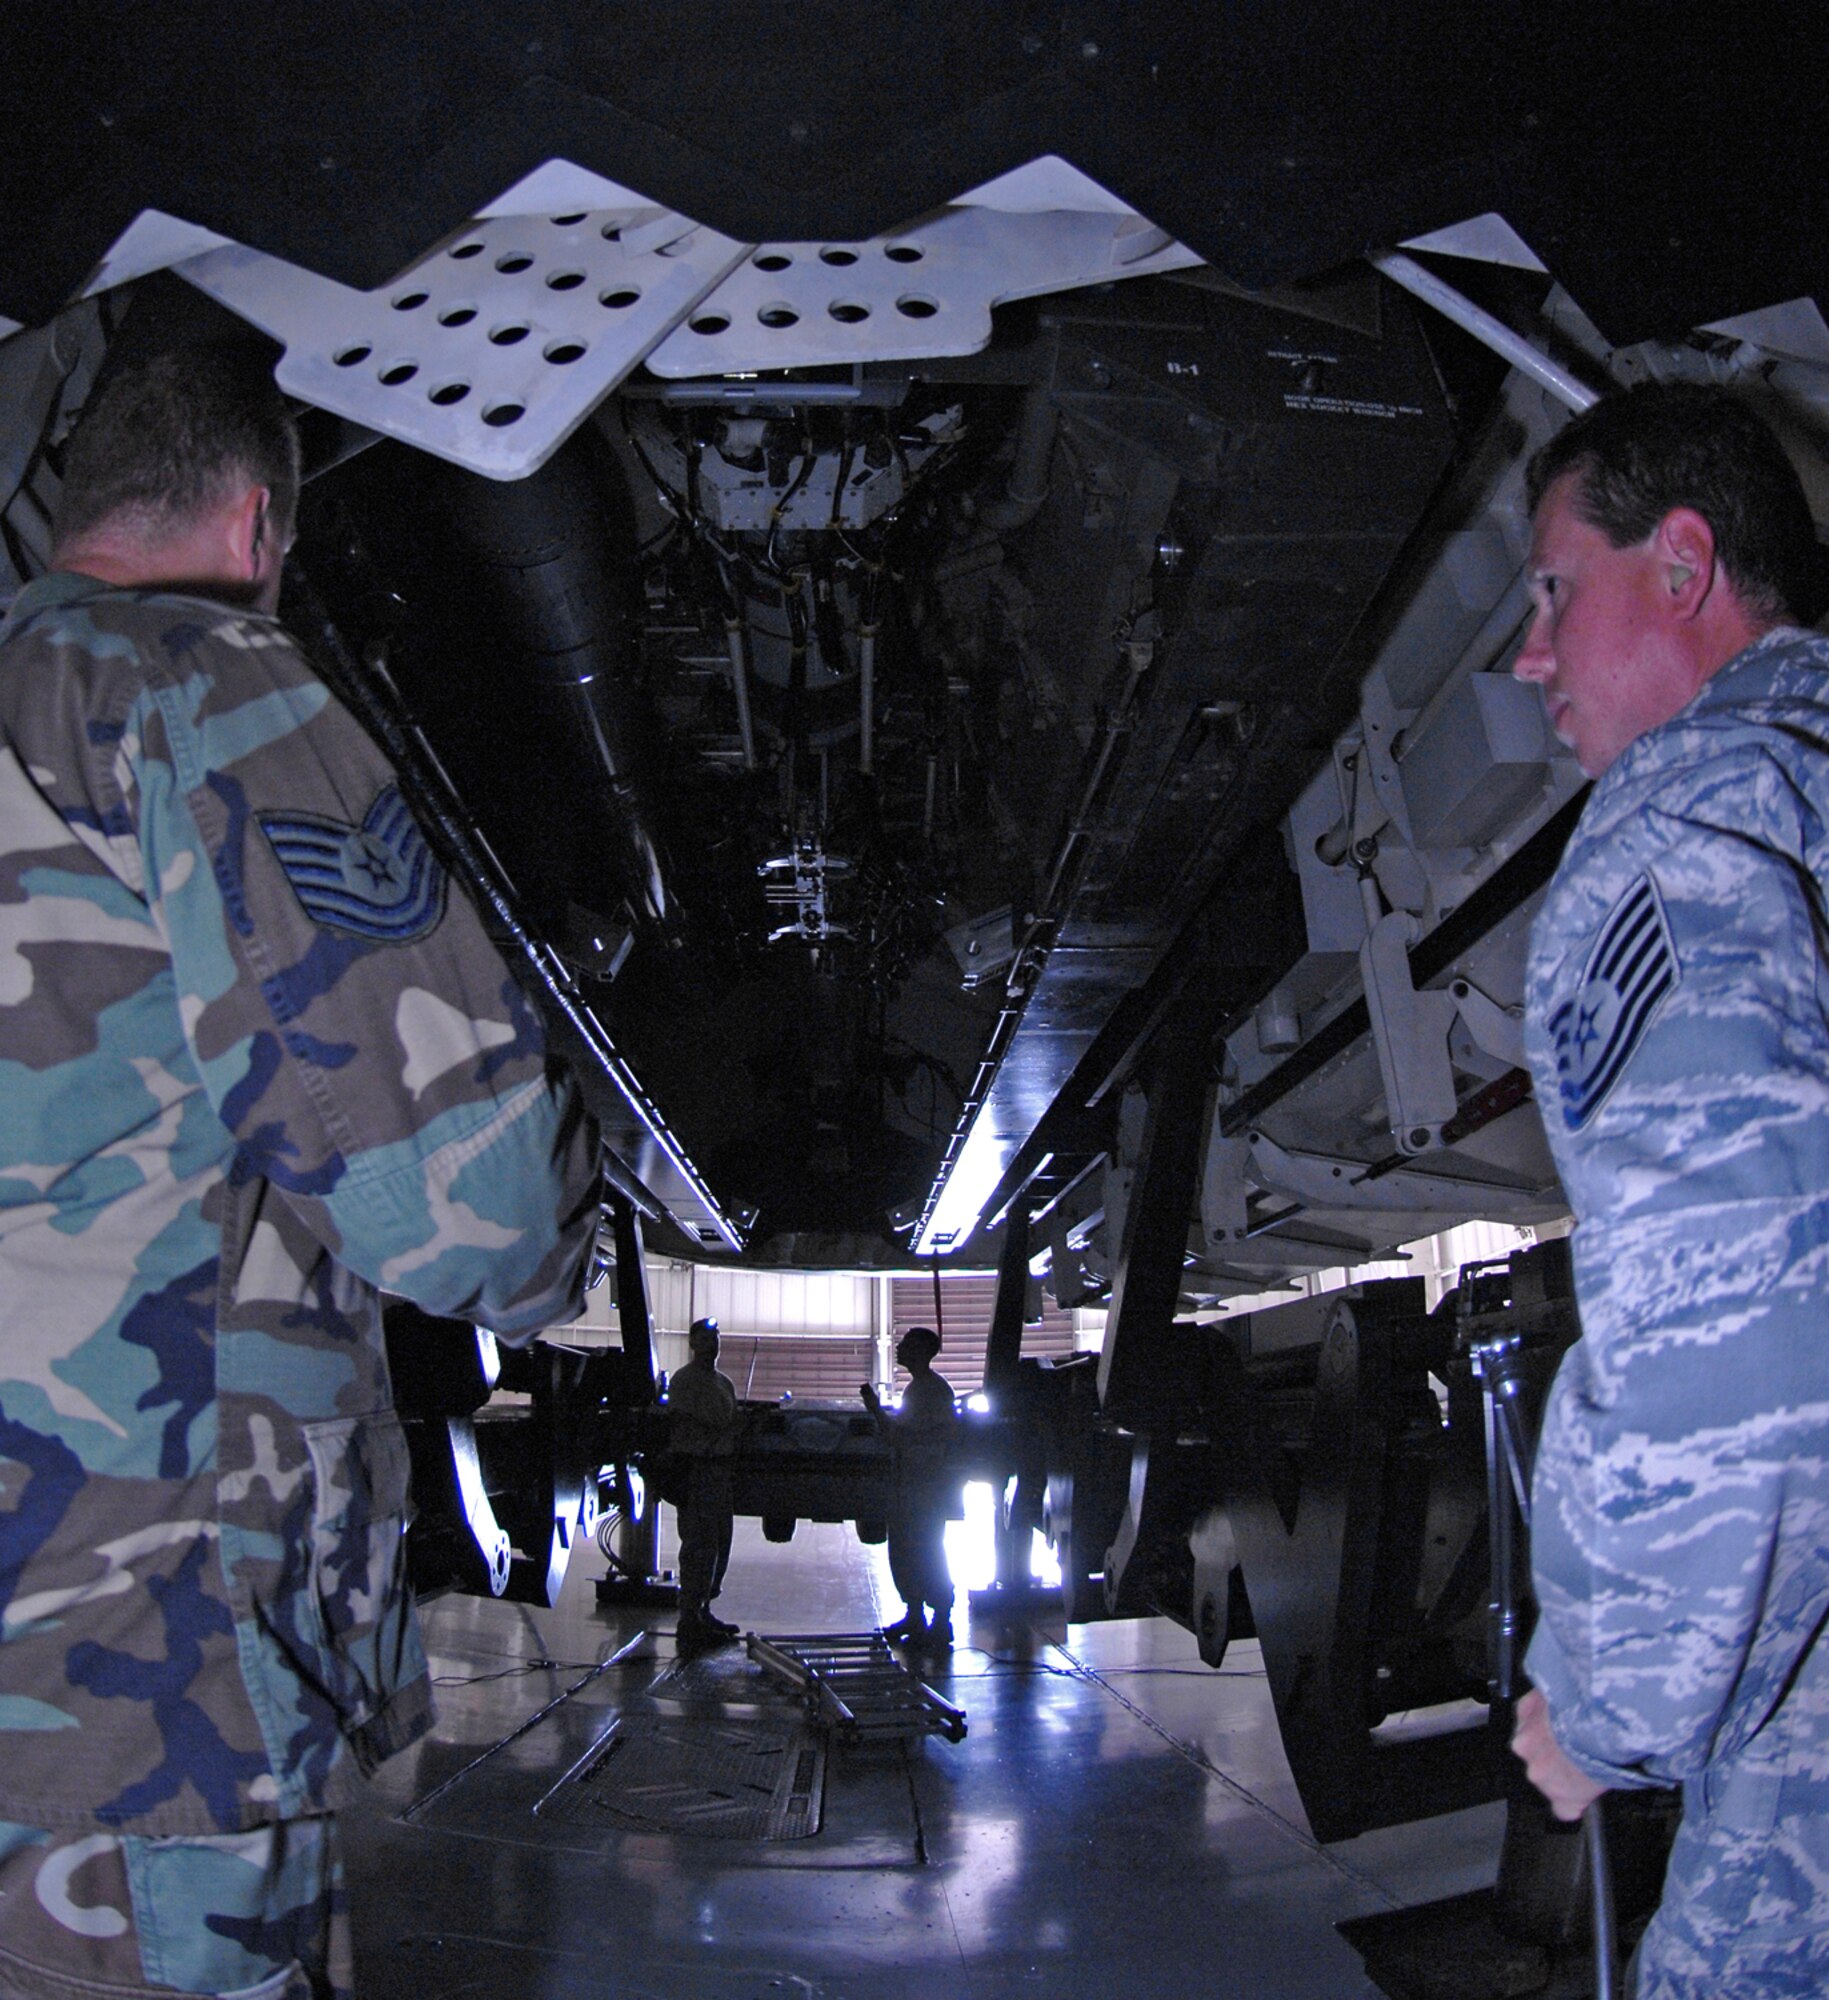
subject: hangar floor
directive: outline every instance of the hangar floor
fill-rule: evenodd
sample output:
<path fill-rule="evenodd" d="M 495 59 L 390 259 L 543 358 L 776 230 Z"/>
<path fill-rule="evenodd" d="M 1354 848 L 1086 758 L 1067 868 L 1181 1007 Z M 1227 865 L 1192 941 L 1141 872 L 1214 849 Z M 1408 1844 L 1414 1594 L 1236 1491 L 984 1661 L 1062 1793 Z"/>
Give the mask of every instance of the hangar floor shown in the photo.
<path fill-rule="evenodd" d="M 787 1839 L 650 1831 L 624 1814 L 556 1809 L 613 1725 L 656 1716 L 687 1732 L 715 1729 L 702 1704 L 669 1697 L 672 1613 L 599 1608 L 593 1586 L 602 1562 L 585 1549 L 552 1611 L 450 1596 L 427 1606 L 425 1622 L 442 1709 L 437 1731 L 387 1768 L 346 1824 L 361 2000 L 1003 2000 L 1012 1995 L 1137 2000 L 1355 2000 L 1378 1992 L 1334 1924 L 1488 1885 L 1496 1864 L 1502 1809 L 1494 1805 L 1322 1847 L 1311 1838 L 1284 1759 L 1255 1645 L 1237 1644 L 1218 1674 L 1200 1666 L 1189 1635 L 1165 1621 L 1019 1624 L 956 1613 L 957 1651 L 923 1677 L 968 1713 L 966 1739 L 829 1752 L 818 1831 Z M 899 1615 L 881 1550 L 860 1545 L 848 1528 L 803 1524 L 789 1546 L 767 1545 L 756 1522 L 741 1521 L 720 1613 L 761 1632 L 860 1631 Z M 752 1673 L 739 1649 L 714 1657 L 730 1675 Z"/>

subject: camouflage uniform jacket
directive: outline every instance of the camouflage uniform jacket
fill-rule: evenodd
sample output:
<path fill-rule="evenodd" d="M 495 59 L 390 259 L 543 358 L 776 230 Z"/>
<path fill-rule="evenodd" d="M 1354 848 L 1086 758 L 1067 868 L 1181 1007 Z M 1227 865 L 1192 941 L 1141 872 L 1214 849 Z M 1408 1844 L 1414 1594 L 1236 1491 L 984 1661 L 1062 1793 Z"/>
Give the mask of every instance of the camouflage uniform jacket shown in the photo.
<path fill-rule="evenodd" d="M 1573 1248 L 1584 1333 L 1555 1380 L 1536 1463 L 1533 1555 L 1542 1617 L 1527 1663 L 1574 1762 L 1608 1785 L 1682 1784 L 1685 1815 L 1660 1911 L 1645 1945 L 1641 1996 L 1829 1992 L 1829 1272 L 1829 640 L 1780 629 L 1723 667 L 1679 716 L 1633 743 L 1597 784 L 1534 927 L 1528 990 L 1531 1055 L 1552 1147 L 1578 1222 Z"/>
<path fill-rule="evenodd" d="M 118 590 L 63 574 L 24 590 L 0 641 L 0 1819 L 158 1834 L 226 1832 L 335 1805 L 363 1769 L 410 1741 L 430 1720 L 429 1682 L 402 1570 L 408 1465 L 381 1344 L 378 1287 L 512 1334 L 572 1315 L 596 1224 L 597 1140 L 569 1085 L 549 1085 L 538 1020 L 407 813 L 390 768 L 273 621 L 179 594 Z"/>

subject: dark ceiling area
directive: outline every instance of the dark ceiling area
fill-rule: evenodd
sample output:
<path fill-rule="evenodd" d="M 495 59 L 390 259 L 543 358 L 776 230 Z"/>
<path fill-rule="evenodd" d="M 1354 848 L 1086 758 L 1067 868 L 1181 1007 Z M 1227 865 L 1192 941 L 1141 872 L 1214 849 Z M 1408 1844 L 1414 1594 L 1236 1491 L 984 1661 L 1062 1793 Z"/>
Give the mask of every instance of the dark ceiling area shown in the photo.
<path fill-rule="evenodd" d="M 1044 153 L 1065 156 L 1240 283 L 1257 289 L 1327 271 L 1370 250 L 1492 209 L 1503 213 L 1619 343 L 1681 330 L 1728 311 L 1820 290 L 1828 235 L 1814 74 L 1821 16 L 1814 7 L 1531 9 L 1496 4 L 1183 6 L 1160 0 L 965 8 L 922 0 L 805 0 L 742 12 L 705 0 L 611 7 L 598 0 L 445 0 L 386 6 L 283 0 L 255 10 L 137 9 L 87 0 L 67 9 L 13 9 L 8 23 L 9 137 L 0 162 L 0 313 L 35 324 L 67 298 L 136 213 L 152 207 L 364 288 L 379 284 L 520 177 L 551 157 L 569 159 L 742 240 L 869 237 Z"/>
<path fill-rule="evenodd" d="M 558 0 L 135 10 L 85 1 L 9 21 L 10 129 L 0 156 L 0 315 L 37 327 L 72 302 L 134 218 L 151 209 L 364 290 L 424 257 L 536 168 L 568 161 L 746 245 L 818 243 L 827 264 L 1042 156 L 1060 155 L 1207 262 L 1003 303 L 989 341 L 753 374 L 626 372 L 536 472 L 498 481 L 313 410 L 294 622 L 392 701 L 446 787 L 446 826 L 484 841 L 569 1022 L 588 1016 L 600 1115 L 631 1176 L 677 1173 L 752 1258 L 845 1269 L 969 1247 L 936 1210 L 969 1131 L 1062 1199 L 1113 1150 L 1129 1080 L 1198 1101 L 1227 1032 L 1291 974 L 1308 932 L 1281 823 L 1356 713 L 1366 672 L 1512 437 L 1494 353 L 1362 259 L 1489 211 L 1509 222 L 1611 343 L 1679 337 L 1714 319 L 1829 291 L 1812 73 L 1781 36 L 1729 38 L 1696 8 L 1544 18 L 1496 4 L 1172 6 L 1161 0 L 979 9 L 866 0 L 650 7 Z M 112 356 L 241 322 L 176 274 L 155 273 L 67 316 L 95 323 Z M 1452 284 L 1513 329 L 1538 329 L 1548 276 L 1451 259 Z M 1164 1224 L 1162 1269 L 1179 1273 L 1187 1203 Z M 1387 1145 L 1354 1105 L 1353 1145 Z"/>

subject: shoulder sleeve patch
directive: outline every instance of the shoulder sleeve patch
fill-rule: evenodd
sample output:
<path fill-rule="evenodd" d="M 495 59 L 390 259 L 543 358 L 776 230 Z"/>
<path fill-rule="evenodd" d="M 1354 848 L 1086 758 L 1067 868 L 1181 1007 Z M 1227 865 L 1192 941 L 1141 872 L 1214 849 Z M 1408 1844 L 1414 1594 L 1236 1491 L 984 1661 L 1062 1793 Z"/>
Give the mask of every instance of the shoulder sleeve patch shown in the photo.
<path fill-rule="evenodd" d="M 446 887 L 444 872 L 417 825 L 397 785 L 389 784 L 379 792 L 360 826 L 313 814 L 262 812 L 255 817 L 306 914 L 319 926 L 382 942 L 409 943 L 435 929 L 443 915 Z"/>
<path fill-rule="evenodd" d="M 1648 874 L 1637 877 L 1609 913 L 1588 956 L 1577 992 L 1553 1012 L 1549 1025 L 1556 1051 L 1560 1101 L 1565 1126 L 1573 1132 L 1585 1126 L 1607 1098 L 1666 996 L 1679 983 L 1680 969 L 1658 893 Z"/>

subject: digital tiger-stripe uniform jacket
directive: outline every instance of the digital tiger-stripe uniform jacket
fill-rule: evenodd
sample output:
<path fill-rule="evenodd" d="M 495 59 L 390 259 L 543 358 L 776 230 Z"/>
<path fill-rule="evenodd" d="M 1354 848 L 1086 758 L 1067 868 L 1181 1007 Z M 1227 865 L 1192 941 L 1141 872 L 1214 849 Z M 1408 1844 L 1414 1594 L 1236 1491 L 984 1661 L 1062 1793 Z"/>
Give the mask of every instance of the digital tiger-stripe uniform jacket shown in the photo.
<path fill-rule="evenodd" d="M 1829 639 L 1781 628 L 1723 666 L 1679 716 L 1638 738 L 1596 784 L 1534 926 L 1527 997 L 1530 1059 L 1553 1152 L 1579 1226 L 1572 1242 L 1583 1336 L 1564 1358 L 1549 1401 L 1534 1475 L 1533 1560 L 1542 1617 L 1526 1660 L 1563 1749 L 1608 1785 L 1682 1784 L 1685 1816 L 1641 1966 L 1640 2000 L 1829 1993 Z"/>

